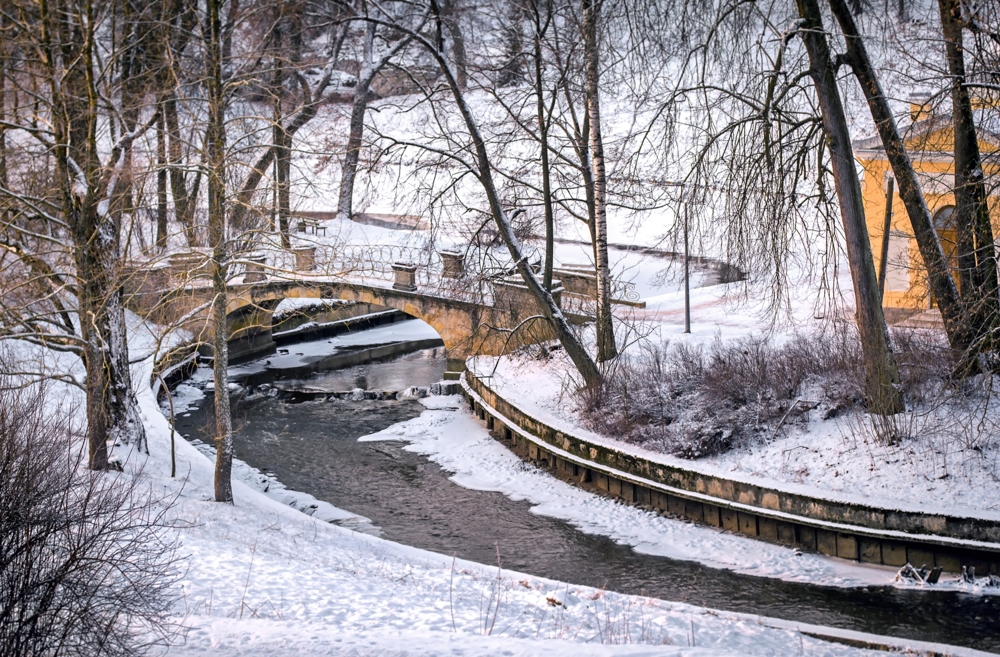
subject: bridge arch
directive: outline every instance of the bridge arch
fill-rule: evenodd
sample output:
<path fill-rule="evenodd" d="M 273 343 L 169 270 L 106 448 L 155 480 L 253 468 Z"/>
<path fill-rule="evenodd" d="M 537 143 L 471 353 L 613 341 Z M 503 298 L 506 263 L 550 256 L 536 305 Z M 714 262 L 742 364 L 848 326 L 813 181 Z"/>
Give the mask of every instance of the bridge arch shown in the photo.
<path fill-rule="evenodd" d="M 336 282 L 275 281 L 264 283 L 232 287 L 227 304 L 227 313 L 231 335 L 246 344 L 246 349 L 236 354 L 239 358 L 273 350 L 272 325 L 272 313 L 284 299 L 337 299 L 381 306 L 398 310 L 411 317 L 422 320 L 435 330 L 444 344 L 448 362 L 446 375 L 454 379 L 464 368 L 465 360 L 472 355 L 498 352 L 497 333 L 491 329 L 494 312 L 482 305 L 385 288 L 355 285 Z"/>

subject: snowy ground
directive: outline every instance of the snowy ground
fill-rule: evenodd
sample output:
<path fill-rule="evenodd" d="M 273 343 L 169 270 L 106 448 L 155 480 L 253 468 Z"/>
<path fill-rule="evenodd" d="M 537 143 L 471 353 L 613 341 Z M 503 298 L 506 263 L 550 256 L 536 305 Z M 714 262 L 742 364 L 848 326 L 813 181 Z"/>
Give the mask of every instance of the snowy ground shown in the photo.
<path fill-rule="evenodd" d="M 178 480 L 168 478 L 167 424 L 148 393 L 141 400 L 150 436 L 150 457 L 144 459 L 143 474 L 154 487 L 175 490 L 184 484 L 175 510 L 187 565 L 178 612 L 186 633 L 184 643 L 171 648 L 170 655 L 262 655 L 266 654 L 331 655 L 479 654 L 629 655 L 652 654 L 715 655 L 865 655 L 868 651 L 818 641 L 795 631 L 789 624 L 640 597 L 624 596 L 506 571 L 403 546 L 337 526 L 295 510 L 237 479 L 234 506 L 212 503 L 212 463 L 186 441 L 178 441 Z M 483 488 L 523 487 L 532 501 L 580 493 L 541 473 L 530 473 L 524 482 L 509 479 L 518 468 L 510 454 L 483 454 L 487 449 L 501 450 L 467 412 L 455 409 L 457 398 L 431 398 L 428 411 L 371 439 L 405 439 L 452 470 L 460 484 Z M 623 516 L 615 504 L 593 497 L 561 505 L 592 518 L 591 530 L 608 521 L 626 525 L 631 519 L 647 542 L 686 540 L 655 520 Z M 884 573 L 790 554 L 783 560 L 813 574 Z M 776 548 L 718 534 L 722 548 L 739 549 L 743 556 L 774 568 Z M 139 466 L 137 455 L 131 457 L 128 470 Z M 243 470 L 251 484 L 253 473 Z"/>
<path fill-rule="evenodd" d="M 325 655 L 619 655 L 863 655 L 871 652 L 818 640 L 797 631 L 797 624 L 653 599 L 616 594 L 481 565 L 393 543 L 331 523 L 349 521 L 350 514 L 285 488 L 237 462 L 233 506 L 212 502 L 213 464 L 202 451 L 182 439 L 176 439 L 177 478 L 170 478 L 170 428 L 149 388 L 140 384 L 138 395 L 149 442 L 149 456 L 119 446 L 115 454 L 125 462 L 126 476 L 139 476 L 156 491 L 178 494 L 173 511 L 185 566 L 174 613 L 183 631 L 167 654 L 180 656 Z M 425 413 L 371 437 L 367 440 L 403 440 L 453 473 L 458 484 L 520 496 L 535 505 L 535 511 L 566 519 L 584 531 L 604 533 L 646 552 L 689 558 L 708 557 L 713 564 L 759 574 L 845 585 L 887 582 L 892 574 L 882 569 L 833 561 L 668 520 L 578 490 L 521 463 L 493 440 L 454 396 L 425 399 Z M 142 354 L 152 351 L 152 333 L 139 331 L 133 317 L 133 353 Z M 64 356 L 50 359 L 49 367 L 79 375 L 79 367 Z M 148 381 L 150 358 L 136 365 L 136 381 Z M 893 644 L 924 648 L 921 644 L 899 640 Z M 974 655 L 976 651 L 956 650 L 951 654 Z M 180 398 L 177 409 L 194 400 Z"/>

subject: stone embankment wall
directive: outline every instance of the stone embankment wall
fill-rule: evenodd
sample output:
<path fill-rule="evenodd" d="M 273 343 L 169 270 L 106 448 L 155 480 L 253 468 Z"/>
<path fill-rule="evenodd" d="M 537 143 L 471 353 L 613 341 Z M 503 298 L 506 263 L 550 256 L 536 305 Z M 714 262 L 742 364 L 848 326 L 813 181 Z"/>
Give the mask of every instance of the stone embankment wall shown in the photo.
<path fill-rule="evenodd" d="M 822 499 L 715 476 L 661 463 L 560 431 L 535 418 L 505 400 L 480 379 L 467 372 L 461 381 L 471 410 L 484 421 L 492 434 L 524 459 L 544 467 L 565 481 L 651 510 L 764 540 L 850 560 L 892 566 L 939 566 L 948 572 L 960 572 L 963 566 L 975 567 L 977 575 L 1000 574 L 1000 522 L 984 519 L 917 513 Z"/>

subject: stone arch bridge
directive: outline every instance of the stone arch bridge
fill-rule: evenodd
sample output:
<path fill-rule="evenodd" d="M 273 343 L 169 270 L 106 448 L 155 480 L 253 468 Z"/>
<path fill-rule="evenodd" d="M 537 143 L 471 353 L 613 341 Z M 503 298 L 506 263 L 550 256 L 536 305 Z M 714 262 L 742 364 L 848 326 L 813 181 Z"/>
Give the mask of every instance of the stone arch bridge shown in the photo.
<path fill-rule="evenodd" d="M 493 280 L 485 287 L 464 271 L 464 262 L 448 262 L 447 254 L 440 271 L 418 271 L 419 266 L 401 262 L 389 263 L 361 276 L 339 277 L 313 273 L 314 263 L 298 264 L 303 271 L 269 265 L 261 259 L 247 262 L 242 280 L 238 275 L 228 288 L 227 312 L 230 340 L 240 339 L 241 355 L 271 353 L 275 348 L 272 333 L 272 313 L 284 299 L 335 299 L 388 307 L 424 321 L 437 331 L 446 349 L 449 375 L 463 371 L 465 359 L 475 355 L 498 355 L 524 345 L 550 340 L 555 336 L 546 320 L 525 320 L 542 312 L 521 280 L 509 278 Z M 192 267 L 193 256 L 171 259 L 171 266 L 132 268 L 126 278 L 126 299 L 130 308 L 160 324 L 184 328 L 204 343 L 210 343 L 210 306 L 214 293 L 204 268 Z M 591 320 L 586 314 L 566 312 L 571 322 L 580 323 Z M 560 301 L 562 289 L 557 286 L 553 295 Z"/>

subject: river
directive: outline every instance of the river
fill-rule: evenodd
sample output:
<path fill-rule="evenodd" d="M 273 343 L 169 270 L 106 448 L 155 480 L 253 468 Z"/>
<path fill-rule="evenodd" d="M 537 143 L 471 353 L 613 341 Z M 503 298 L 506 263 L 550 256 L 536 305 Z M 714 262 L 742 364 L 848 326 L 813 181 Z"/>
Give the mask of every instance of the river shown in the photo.
<path fill-rule="evenodd" d="M 1000 597 L 874 587 L 849 589 L 810 585 L 742 575 L 693 563 L 640 554 L 605 537 L 585 534 L 563 521 L 531 513 L 529 502 L 511 500 L 500 493 L 473 491 L 449 481 L 449 473 L 396 442 L 358 442 L 358 438 L 419 415 L 425 408 L 415 400 L 341 400 L 293 402 L 280 396 L 257 395 L 233 404 L 236 456 L 253 466 L 271 474 L 287 486 L 372 520 L 386 539 L 483 563 L 496 563 L 498 548 L 505 568 L 569 582 L 722 609 L 893 636 L 946 643 L 1000 652 Z M 233 369 L 233 379 L 273 385 L 286 391 L 343 391 L 357 388 L 399 390 L 412 386 L 427 386 L 441 379 L 445 366 L 443 348 L 426 348 L 426 334 L 408 345 L 397 343 L 397 351 L 417 350 L 376 362 L 339 367 L 337 359 L 323 351 L 336 351 L 341 363 L 357 361 L 357 352 L 407 333 L 403 322 L 390 337 L 355 338 L 350 346 L 334 346 L 330 339 L 290 347 L 288 355 L 301 354 L 312 363 L 306 370 L 264 366 L 268 358 Z M 209 441 L 211 400 L 210 395 L 176 420 L 176 427 L 183 436 Z"/>

